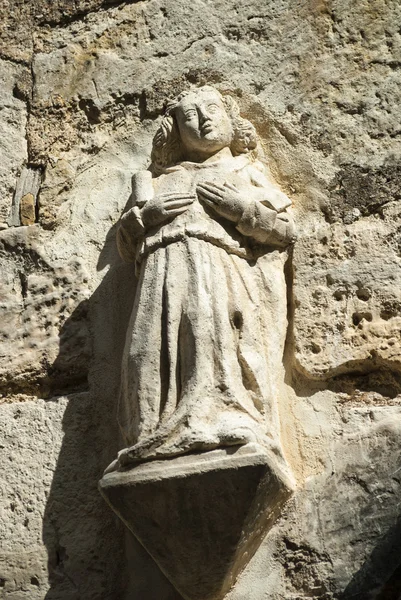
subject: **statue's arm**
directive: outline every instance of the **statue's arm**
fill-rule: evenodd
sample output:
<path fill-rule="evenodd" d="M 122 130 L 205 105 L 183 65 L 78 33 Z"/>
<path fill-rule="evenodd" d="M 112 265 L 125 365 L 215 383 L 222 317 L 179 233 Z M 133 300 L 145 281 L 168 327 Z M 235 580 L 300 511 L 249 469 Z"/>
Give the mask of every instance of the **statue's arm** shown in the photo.
<path fill-rule="evenodd" d="M 253 238 L 258 242 L 265 245 L 271 245 L 277 247 L 284 247 L 295 240 L 295 229 L 292 218 L 287 212 L 283 211 L 279 213 L 267 207 L 258 200 L 250 200 L 243 212 L 241 217 L 236 226 L 237 230 L 244 235 Z"/>
<path fill-rule="evenodd" d="M 117 246 L 121 258 L 127 262 L 131 262 L 135 261 L 137 246 L 145 231 L 145 228 L 142 219 L 142 214 L 141 210 L 147 201 L 154 196 L 152 180 L 152 174 L 148 171 L 140 171 L 132 177 L 132 190 L 133 206 L 126 213 L 122 215 L 117 233 Z"/>
<path fill-rule="evenodd" d="M 122 216 L 117 236 L 117 242 L 119 253 L 124 260 L 130 262 L 135 260 L 137 247 L 145 233 L 153 228 L 173 219 L 187 210 L 194 201 L 195 197 L 193 193 L 187 192 L 183 193 L 169 192 L 155 195 L 151 171 L 140 171 L 133 176 L 133 207 Z"/>
<path fill-rule="evenodd" d="M 291 204 L 289 198 L 269 183 L 270 187 L 255 185 L 252 181 L 248 181 L 248 187 L 240 189 L 228 182 L 223 185 L 211 182 L 199 183 L 196 188 L 200 200 L 219 215 L 235 223 L 237 230 L 244 235 L 252 238 L 262 244 L 280 247 L 285 247 L 295 239 L 295 231 L 291 216 L 285 211 L 285 207 Z M 275 197 L 275 193 L 281 194 Z"/>
<path fill-rule="evenodd" d="M 144 228 L 141 217 L 139 207 L 135 206 L 122 216 L 117 233 L 117 248 L 122 259 L 127 262 L 131 262 L 135 261 L 136 253 L 138 242 L 141 238 L 144 232 Z"/>
<path fill-rule="evenodd" d="M 295 229 L 292 217 L 285 211 L 291 204 L 291 200 L 277 186 L 273 184 L 267 176 L 266 169 L 263 164 L 258 161 L 248 168 L 248 173 L 252 186 L 253 191 L 237 225 L 237 229 L 244 235 L 251 237 L 260 243 L 280 247 L 285 247 L 295 239 Z"/>

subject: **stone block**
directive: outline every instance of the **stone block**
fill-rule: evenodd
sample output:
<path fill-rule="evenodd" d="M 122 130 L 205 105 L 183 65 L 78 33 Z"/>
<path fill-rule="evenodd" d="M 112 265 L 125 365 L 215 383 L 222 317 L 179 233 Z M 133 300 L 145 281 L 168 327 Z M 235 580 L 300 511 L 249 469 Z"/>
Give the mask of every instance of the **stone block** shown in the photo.
<path fill-rule="evenodd" d="M 284 503 L 292 493 L 292 483 L 276 463 L 275 459 L 257 444 L 185 456 L 173 459 L 142 464 L 131 470 L 107 473 L 100 482 L 100 491 L 112 508 L 143 545 L 185 600 L 219 600 L 224 597 L 259 546 L 269 528 L 277 518 Z"/>

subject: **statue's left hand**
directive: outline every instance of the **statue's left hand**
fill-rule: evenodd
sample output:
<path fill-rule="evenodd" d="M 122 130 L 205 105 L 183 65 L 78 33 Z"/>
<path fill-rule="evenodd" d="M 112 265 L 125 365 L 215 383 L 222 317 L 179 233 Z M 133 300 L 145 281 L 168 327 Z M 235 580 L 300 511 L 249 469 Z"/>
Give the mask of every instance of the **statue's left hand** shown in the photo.
<path fill-rule="evenodd" d="M 198 184 L 196 190 L 201 201 L 211 208 L 221 216 L 233 222 L 238 223 L 242 216 L 248 202 L 233 184 L 226 183 L 222 185 L 209 182 Z"/>

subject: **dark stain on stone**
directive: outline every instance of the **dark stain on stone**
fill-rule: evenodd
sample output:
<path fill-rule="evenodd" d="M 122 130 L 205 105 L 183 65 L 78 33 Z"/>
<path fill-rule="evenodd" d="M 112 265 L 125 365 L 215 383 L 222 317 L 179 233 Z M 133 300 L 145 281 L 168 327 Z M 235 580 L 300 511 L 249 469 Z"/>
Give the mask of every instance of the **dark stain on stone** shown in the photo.
<path fill-rule="evenodd" d="M 354 209 L 358 209 L 362 217 L 374 214 L 382 215 L 382 206 L 392 201 L 397 201 L 401 199 L 401 165 L 389 165 L 378 168 L 370 168 L 352 164 L 342 165 L 331 187 L 331 202 L 323 208 L 326 218 L 329 222 L 344 221 L 348 213 Z"/>

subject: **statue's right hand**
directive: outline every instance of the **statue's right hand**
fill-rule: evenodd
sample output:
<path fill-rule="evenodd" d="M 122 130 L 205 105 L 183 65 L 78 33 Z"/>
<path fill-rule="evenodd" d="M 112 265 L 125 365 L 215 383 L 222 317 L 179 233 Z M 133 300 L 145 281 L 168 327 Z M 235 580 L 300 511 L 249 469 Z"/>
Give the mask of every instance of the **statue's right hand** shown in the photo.
<path fill-rule="evenodd" d="M 169 219 L 171 219 L 186 211 L 196 198 L 188 193 L 166 193 L 155 196 L 146 202 L 141 211 L 142 220 L 145 227 L 154 227 Z"/>

